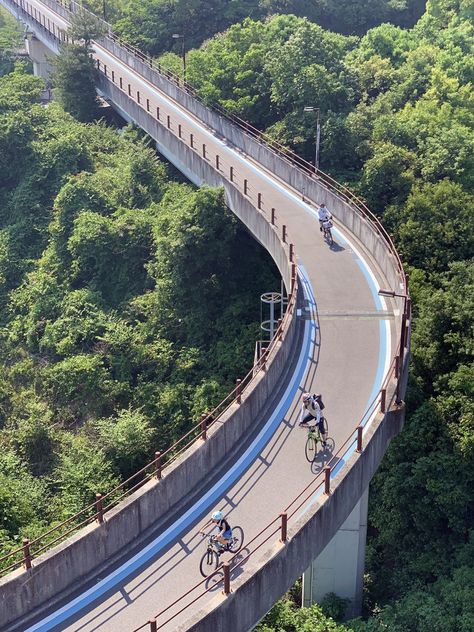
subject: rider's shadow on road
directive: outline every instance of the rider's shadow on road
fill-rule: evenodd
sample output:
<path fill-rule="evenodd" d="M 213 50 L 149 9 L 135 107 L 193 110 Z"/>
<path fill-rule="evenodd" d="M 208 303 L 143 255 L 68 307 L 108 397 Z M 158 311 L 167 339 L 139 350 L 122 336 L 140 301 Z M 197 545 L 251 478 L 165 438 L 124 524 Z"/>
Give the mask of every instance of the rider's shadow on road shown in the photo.
<path fill-rule="evenodd" d="M 320 449 L 313 460 L 310 465 L 312 473 L 316 475 L 320 473 L 327 464 L 332 460 L 335 446 L 334 438 L 328 437 L 326 443 L 326 448 Z"/>
<path fill-rule="evenodd" d="M 332 241 L 334 242 L 329 247 L 331 251 L 336 252 L 340 252 L 345 250 L 345 248 L 337 243 L 336 241 Z"/>

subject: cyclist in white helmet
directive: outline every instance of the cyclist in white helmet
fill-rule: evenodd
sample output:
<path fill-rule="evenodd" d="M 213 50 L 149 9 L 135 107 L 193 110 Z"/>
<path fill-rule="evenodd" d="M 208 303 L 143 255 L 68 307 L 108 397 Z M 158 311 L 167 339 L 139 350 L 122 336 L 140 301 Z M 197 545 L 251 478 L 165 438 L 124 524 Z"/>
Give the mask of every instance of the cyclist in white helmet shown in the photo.
<path fill-rule="evenodd" d="M 204 525 L 203 529 L 211 525 L 215 525 L 219 532 L 216 536 L 215 540 L 223 546 L 227 545 L 230 541 L 232 537 L 232 530 L 229 524 L 225 518 L 222 511 L 215 511 L 212 515 L 210 521 Z"/>
<path fill-rule="evenodd" d="M 309 393 L 305 392 L 302 396 L 302 404 L 299 427 L 309 427 L 317 425 L 321 436 L 323 447 L 326 447 L 327 434 L 325 431 L 323 419 L 320 406 L 316 398 Z"/>

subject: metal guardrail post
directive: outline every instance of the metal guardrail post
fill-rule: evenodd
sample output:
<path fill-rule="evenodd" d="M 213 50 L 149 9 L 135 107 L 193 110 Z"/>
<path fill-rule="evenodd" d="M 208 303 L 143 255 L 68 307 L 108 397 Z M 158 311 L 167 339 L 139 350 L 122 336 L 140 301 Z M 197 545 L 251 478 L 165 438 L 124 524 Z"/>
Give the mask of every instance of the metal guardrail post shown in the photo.
<path fill-rule="evenodd" d="M 280 541 L 282 542 L 286 542 L 287 540 L 287 519 L 288 521 L 287 512 L 286 514 L 285 512 L 280 514 L 281 520 L 281 530 Z"/>
<path fill-rule="evenodd" d="M 203 158 L 207 159 L 205 158 L 207 157 L 206 155 L 206 145 L 207 144 L 203 143 L 202 148 L 202 152 Z"/>
<path fill-rule="evenodd" d="M 228 562 L 224 562 L 223 566 L 224 578 L 224 585 L 223 592 L 225 595 L 229 595 L 231 591 L 230 584 L 230 567 Z"/>
<path fill-rule="evenodd" d="M 157 632 L 157 623 L 156 619 L 151 619 L 149 620 L 150 632 Z"/>
<path fill-rule="evenodd" d="M 237 393 L 236 400 L 239 405 L 241 402 L 241 388 L 242 390 L 241 383 L 241 379 L 239 378 L 237 379 L 236 380 Z"/>
<path fill-rule="evenodd" d="M 271 212 L 271 224 L 274 225 L 275 225 L 276 214 L 275 210 L 276 209 L 272 207 Z"/>
<path fill-rule="evenodd" d="M 294 254 L 294 245 L 295 244 L 291 243 L 289 245 L 289 258 L 290 262 L 293 262 Z"/>
<path fill-rule="evenodd" d="M 156 116 L 157 120 L 160 120 L 160 109 L 158 105 L 156 108 Z"/>
<path fill-rule="evenodd" d="M 178 136 L 181 140 L 182 136 L 182 125 L 180 124 L 178 124 Z"/>
<path fill-rule="evenodd" d="M 323 468 L 324 474 L 324 492 L 326 495 L 330 495 L 330 477 L 331 469 L 328 465 Z"/>
<path fill-rule="evenodd" d="M 167 128 L 170 129 L 171 129 L 171 116 L 169 115 L 167 115 Z"/>
<path fill-rule="evenodd" d="M 155 476 L 159 481 L 162 477 L 162 471 L 161 456 L 161 452 L 156 450 L 155 455 Z"/>
<path fill-rule="evenodd" d="M 363 449 L 362 439 L 363 433 L 363 427 L 358 425 L 357 430 L 357 445 L 356 452 L 361 453 Z"/>
<path fill-rule="evenodd" d="M 232 166 L 230 166 L 230 171 L 229 175 L 230 177 L 230 181 L 233 182 L 234 178 L 234 167 Z"/>
<path fill-rule="evenodd" d="M 287 236 L 286 225 L 283 225 L 282 228 L 282 240 L 285 244 L 286 242 Z"/>
<path fill-rule="evenodd" d="M 190 147 L 193 148 L 194 148 L 194 137 L 193 133 L 190 133 Z"/>
<path fill-rule="evenodd" d="M 220 170 L 220 159 L 219 155 L 216 155 L 215 159 L 216 169 L 219 170 Z"/>
<path fill-rule="evenodd" d="M 96 493 L 95 495 L 96 519 L 98 520 L 99 524 L 102 524 L 104 520 L 103 515 L 103 498 L 101 493 Z"/>
<path fill-rule="evenodd" d="M 26 570 L 30 569 L 31 567 L 31 561 L 32 557 L 30 551 L 30 542 L 28 538 L 24 538 L 22 542 L 23 549 L 24 565 Z"/>
<path fill-rule="evenodd" d="M 402 357 L 401 353 L 400 356 L 396 356 L 395 361 L 395 376 L 397 381 L 396 388 L 396 404 L 400 404 L 400 398 L 401 376 L 402 364 L 401 364 L 403 355 Z"/>
<path fill-rule="evenodd" d="M 260 211 L 262 208 L 262 193 L 259 192 L 257 195 L 257 207 Z"/>
<path fill-rule="evenodd" d="M 386 390 L 384 387 L 382 390 L 381 388 L 381 392 L 380 411 L 383 413 L 387 412 L 386 411 Z"/>
<path fill-rule="evenodd" d="M 200 427 L 201 425 L 201 438 L 204 442 L 207 438 L 207 415 L 208 414 L 204 413 L 201 416 Z"/>

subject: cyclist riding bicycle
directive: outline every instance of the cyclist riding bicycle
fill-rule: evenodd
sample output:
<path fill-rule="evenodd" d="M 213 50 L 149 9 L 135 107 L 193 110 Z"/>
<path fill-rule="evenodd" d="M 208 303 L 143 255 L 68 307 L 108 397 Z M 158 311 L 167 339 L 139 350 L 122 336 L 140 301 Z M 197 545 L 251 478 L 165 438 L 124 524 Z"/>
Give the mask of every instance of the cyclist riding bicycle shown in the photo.
<path fill-rule="evenodd" d="M 322 203 L 319 208 L 318 211 L 318 217 L 320 226 L 320 230 L 322 233 L 323 229 L 323 223 L 331 219 L 331 215 L 324 203 Z"/>
<path fill-rule="evenodd" d="M 302 405 L 299 426 L 311 428 L 317 425 L 321 436 L 323 449 L 326 447 L 327 434 L 325 430 L 324 419 L 322 415 L 320 406 L 316 398 L 307 392 L 302 394 Z"/>
<path fill-rule="evenodd" d="M 226 520 L 222 511 L 215 511 L 212 515 L 210 521 L 204 525 L 203 530 L 207 527 L 212 524 L 218 529 L 219 533 L 215 537 L 215 541 L 224 546 L 228 544 L 232 538 L 232 530 L 229 524 Z"/>

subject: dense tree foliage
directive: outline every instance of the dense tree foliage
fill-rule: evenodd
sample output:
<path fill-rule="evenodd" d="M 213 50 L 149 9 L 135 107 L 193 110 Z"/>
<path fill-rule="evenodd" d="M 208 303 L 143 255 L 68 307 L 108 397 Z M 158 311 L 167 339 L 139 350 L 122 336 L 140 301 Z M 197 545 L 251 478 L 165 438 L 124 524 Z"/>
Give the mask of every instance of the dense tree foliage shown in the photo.
<path fill-rule="evenodd" d="M 420 16 L 424 9 L 424 0 L 402 0 L 395 2 L 388 0 L 370 0 L 362 3 L 358 0 L 341 0 L 337 3 L 321 0 L 192 0 L 144 0 L 140 2 L 126 0 L 122 2 L 108 2 L 107 12 L 114 20 L 114 27 L 124 38 L 152 55 L 157 55 L 170 50 L 173 44 L 172 35 L 176 33 L 185 36 L 187 48 L 195 48 L 211 37 L 247 17 L 257 20 L 277 14 L 290 14 L 306 18 L 326 29 L 345 34 L 362 34 L 370 28 L 388 20 L 403 26 L 411 26 Z M 99 0 L 89 0 L 87 4 L 100 16 L 103 12 L 103 7 Z"/>
<path fill-rule="evenodd" d="M 102 36 L 104 28 L 98 20 L 90 13 L 82 10 L 74 14 L 71 24 L 70 34 L 74 41 L 61 44 L 59 54 L 53 60 L 54 69 L 52 80 L 55 91 L 55 97 L 66 111 L 82 122 L 92 121 L 97 115 L 98 105 L 96 91 L 96 79 L 97 71 L 92 56 L 91 41 Z"/>
<path fill-rule="evenodd" d="M 278 285 L 272 264 L 224 206 L 222 191 L 170 182 L 166 168 L 132 129 L 119 134 L 101 124 L 87 125 L 76 122 L 55 103 L 45 108 L 37 103 L 43 82 L 18 70 L 0 79 L 0 294 L 1 308 L 0 351 L 0 526 L 3 552 L 15 547 L 20 536 L 34 537 L 50 524 L 82 509 L 93 500 L 96 491 L 107 491 L 139 469 L 159 449 L 165 449 L 229 391 L 239 375 L 245 374 L 252 361 L 254 345 L 258 332 L 259 294 Z"/>

